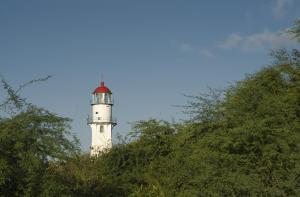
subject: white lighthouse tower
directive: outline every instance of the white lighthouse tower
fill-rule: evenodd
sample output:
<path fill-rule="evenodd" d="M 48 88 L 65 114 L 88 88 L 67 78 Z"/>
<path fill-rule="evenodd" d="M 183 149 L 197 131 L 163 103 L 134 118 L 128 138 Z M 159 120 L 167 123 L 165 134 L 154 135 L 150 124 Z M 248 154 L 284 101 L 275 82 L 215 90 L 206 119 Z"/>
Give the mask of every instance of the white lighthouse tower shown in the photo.
<path fill-rule="evenodd" d="M 92 94 L 92 104 L 91 102 L 92 110 L 92 115 L 89 119 L 88 124 L 91 126 L 92 134 L 91 153 L 90 151 L 91 156 L 97 155 L 101 152 L 108 150 L 112 147 L 112 129 L 116 124 L 112 118 L 112 105 L 113 107 L 112 93 L 109 88 L 105 87 L 104 82 L 101 82 L 99 87 L 96 88 Z"/>

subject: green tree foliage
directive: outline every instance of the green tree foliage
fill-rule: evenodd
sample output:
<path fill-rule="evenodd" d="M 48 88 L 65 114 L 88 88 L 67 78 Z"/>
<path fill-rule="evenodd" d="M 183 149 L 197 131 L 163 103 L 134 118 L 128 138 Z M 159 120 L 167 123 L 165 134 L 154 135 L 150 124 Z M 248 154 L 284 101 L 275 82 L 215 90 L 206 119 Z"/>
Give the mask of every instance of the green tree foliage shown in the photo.
<path fill-rule="evenodd" d="M 242 81 L 237 83 L 236 86 L 226 91 L 224 100 L 219 104 L 217 108 L 216 118 L 208 122 L 204 122 L 201 118 L 198 122 L 201 139 L 197 140 L 197 145 L 194 150 L 198 147 L 203 151 L 198 156 L 203 158 L 198 162 L 204 164 L 205 174 L 209 174 L 203 181 L 211 180 L 207 186 L 201 184 L 202 176 L 200 172 L 199 181 L 196 181 L 200 188 L 206 188 L 201 192 L 208 195 L 223 195 L 221 194 L 242 196 L 247 195 L 270 195 L 274 196 L 295 195 L 299 193 L 299 183 L 300 136 L 299 132 L 300 126 L 299 122 L 300 98 L 299 90 L 300 86 L 300 69 L 299 64 L 290 64 L 270 67 L 266 68 Z"/>
<path fill-rule="evenodd" d="M 48 175 L 45 182 L 45 196 L 52 194 L 58 194 L 68 196 L 138 196 L 146 193 L 150 196 L 157 196 L 162 193 L 163 188 L 158 181 L 158 175 L 154 173 L 158 163 L 166 157 L 172 151 L 172 136 L 174 136 L 175 129 L 168 123 L 164 121 L 148 120 L 150 121 L 142 121 L 138 122 L 134 125 L 133 130 L 129 137 L 130 142 L 115 145 L 110 152 L 104 153 L 100 156 L 91 158 L 85 155 L 75 158 L 65 163 L 57 162 L 52 164 L 51 168 L 48 169 Z"/>
<path fill-rule="evenodd" d="M 44 79 L 33 80 L 21 86 L 16 91 L 3 79 L 2 84 L 7 93 L 7 97 L 0 106 L 2 116 L 0 120 L 0 193 L 5 196 L 39 196 L 42 190 L 43 178 L 50 162 L 57 160 L 64 161 L 75 154 L 79 150 L 78 142 L 76 138 L 71 139 L 72 135 L 68 130 L 69 126 L 69 119 L 60 117 L 44 109 L 40 108 L 28 103 L 24 99 L 20 97 L 19 93 L 21 89 L 30 84 L 46 80 L 48 77 Z"/>
<path fill-rule="evenodd" d="M 296 38 L 300 43 L 300 20 L 297 20 L 296 19 L 295 24 L 288 32 L 292 34 L 294 38 Z"/>
<path fill-rule="evenodd" d="M 88 154 L 74 157 L 66 162 L 57 161 L 51 163 L 47 170 L 46 176 L 44 177 L 43 190 L 40 196 L 92 196 L 122 196 L 123 194 L 119 184 L 118 186 L 116 182 L 113 182 L 114 178 L 110 170 L 110 166 L 108 166 L 108 162 L 104 162 L 104 160 L 100 159 L 90 158 Z"/>

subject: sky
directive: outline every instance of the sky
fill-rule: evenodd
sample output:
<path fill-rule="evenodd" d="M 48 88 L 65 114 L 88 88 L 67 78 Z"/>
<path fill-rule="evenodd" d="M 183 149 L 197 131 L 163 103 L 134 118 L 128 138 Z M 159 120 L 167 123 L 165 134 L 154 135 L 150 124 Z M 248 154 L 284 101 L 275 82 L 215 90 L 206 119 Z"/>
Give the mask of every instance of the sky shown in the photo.
<path fill-rule="evenodd" d="M 131 129 L 131 122 L 153 118 L 180 121 L 187 118 L 177 106 L 186 104 L 188 99 L 183 95 L 196 95 L 207 92 L 208 88 L 226 88 L 229 84 L 244 78 L 246 73 L 254 73 L 263 67 L 271 64 L 272 60 L 269 55 L 271 49 L 282 47 L 291 48 L 300 46 L 283 31 L 293 25 L 294 21 L 300 18 L 300 0 L 230 0 L 224 1 L 216 0 L 93 0 L 3 0 L 0 3 L 0 76 L 4 78 L 14 87 L 36 78 L 52 75 L 50 79 L 45 82 L 28 87 L 22 91 L 22 96 L 26 97 L 28 101 L 45 108 L 61 116 L 72 118 L 72 131 L 79 137 L 83 151 L 88 151 L 91 141 L 91 131 L 86 122 L 86 117 L 91 111 L 90 101 L 92 92 L 102 79 L 111 90 L 114 98 L 113 115 L 119 122 L 112 132 L 116 142 L 116 135 L 126 135 Z M 4 92 L 0 90 L 3 97 Z"/>

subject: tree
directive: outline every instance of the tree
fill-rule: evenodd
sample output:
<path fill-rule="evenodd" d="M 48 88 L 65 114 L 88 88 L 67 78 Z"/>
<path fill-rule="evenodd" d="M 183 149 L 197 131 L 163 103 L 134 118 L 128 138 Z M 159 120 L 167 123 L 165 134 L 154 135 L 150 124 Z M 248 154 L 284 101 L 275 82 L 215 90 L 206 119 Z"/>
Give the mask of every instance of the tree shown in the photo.
<path fill-rule="evenodd" d="M 299 19 L 295 21 L 295 25 L 287 32 L 291 33 L 294 38 L 296 38 L 300 43 L 300 21 Z"/>
<path fill-rule="evenodd" d="M 60 117 L 44 109 L 29 103 L 19 95 L 20 90 L 29 85 L 36 82 L 44 81 L 50 77 L 31 81 L 20 86 L 16 91 L 2 78 L 2 85 L 7 94 L 7 98 L 0 106 L 2 116 L 0 120 L 0 192 L 6 196 L 38 196 L 42 190 L 42 181 L 50 162 L 57 160 L 63 161 L 75 154 L 79 151 L 78 140 L 68 131 L 69 127 L 69 119 Z"/>
<path fill-rule="evenodd" d="M 191 149 L 198 150 L 198 154 L 189 157 L 197 160 L 202 169 L 194 168 L 195 175 L 191 179 L 194 185 L 202 188 L 200 194 L 204 196 L 211 195 L 248 196 L 252 195 L 277 196 L 297 196 L 300 191 L 300 145 L 300 99 L 300 53 L 295 49 L 290 51 L 283 49 L 275 50 L 272 54 L 275 59 L 274 65 L 267 67 L 256 73 L 248 76 L 245 80 L 240 81 L 225 91 L 215 94 L 210 97 L 204 96 L 193 97 L 186 109 L 193 115 L 191 120 L 197 129 L 192 130 L 191 136 L 198 139 L 194 145 L 190 145 Z M 191 168 L 193 163 L 190 159 L 186 168 Z"/>

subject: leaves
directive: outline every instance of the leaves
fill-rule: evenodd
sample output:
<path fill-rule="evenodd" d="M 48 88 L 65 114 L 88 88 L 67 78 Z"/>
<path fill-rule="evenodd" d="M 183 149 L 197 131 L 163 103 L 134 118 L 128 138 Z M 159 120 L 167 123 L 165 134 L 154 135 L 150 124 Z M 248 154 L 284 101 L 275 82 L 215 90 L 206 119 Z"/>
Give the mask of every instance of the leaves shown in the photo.
<path fill-rule="evenodd" d="M 7 100 L 2 103 L 0 110 L 10 109 L 11 115 L 1 119 L 0 120 L 0 192 L 6 196 L 38 196 L 42 190 L 42 186 L 43 182 L 40 180 L 44 177 L 50 162 L 57 160 L 61 161 L 65 161 L 79 153 L 79 147 L 78 140 L 68 131 L 70 119 L 60 117 L 44 109 L 40 108 L 28 103 L 18 95 L 19 90 L 32 83 L 42 81 L 46 79 L 33 80 L 23 85 L 16 91 L 6 82 L 2 81 L 8 96 Z M 9 108 L 4 108 L 9 105 Z"/>
<path fill-rule="evenodd" d="M 296 20 L 295 23 L 295 24 L 292 28 L 288 30 L 289 33 L 293 35 L 292 36 L 300 42 L 300 20 Z"/>

